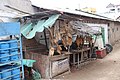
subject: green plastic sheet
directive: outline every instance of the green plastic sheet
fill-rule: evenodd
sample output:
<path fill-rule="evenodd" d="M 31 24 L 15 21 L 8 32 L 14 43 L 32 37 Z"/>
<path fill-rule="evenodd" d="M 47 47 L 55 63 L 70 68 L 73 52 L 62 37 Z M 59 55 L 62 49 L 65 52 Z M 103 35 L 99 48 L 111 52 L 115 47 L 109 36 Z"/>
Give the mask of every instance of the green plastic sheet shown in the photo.
<path fill-rule="evenodd" d="M 25 38 L 30 39 L 31 39 L 35 36 L 36 32 L 43 32 L 44 28 L 47 28 L 52 27 L 52 26 L 58 18 L 59 18 L 60 14 L 58 14 L 50 16 L 47 20 L 42 20 L 38 21 L 36 25 L 35 25 L 32 23 L 25 24 L 22 28 L 21 26 L 21 32 Z"/>
<path fill-rule="evenodd" d="M 27 59 L 23 59 L 22 61 L 23 65 L 27 66 L 28 67 L 33 67 L 33 63 L 37 61 L 35 60 Z"/>

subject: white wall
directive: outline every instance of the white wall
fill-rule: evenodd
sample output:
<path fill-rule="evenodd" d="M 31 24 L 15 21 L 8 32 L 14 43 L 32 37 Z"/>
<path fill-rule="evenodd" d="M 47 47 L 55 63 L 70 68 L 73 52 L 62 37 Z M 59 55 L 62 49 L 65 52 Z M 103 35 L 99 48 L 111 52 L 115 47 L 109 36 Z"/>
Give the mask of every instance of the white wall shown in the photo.
<path fill-rule="evenodd" d="M 97 27 L 95 28 L 101 31 L 101 27 L 103 27 L 105 31 L 105 44 L 106 44 L 110 43 L 108 41 L 108 25 L 106 24 L 97 24 L 89 23 L 85 23 L 90 26 Z"/>
<path fill-rule="evenodd" d="M 120 41 L 120 22 L 111 22 L 110 25 L 109 29 L 109 33 L 110 37 L 109 35 L 110 40 L 109 38 L 111 44 L 114 45 L 119 39 Z"/>

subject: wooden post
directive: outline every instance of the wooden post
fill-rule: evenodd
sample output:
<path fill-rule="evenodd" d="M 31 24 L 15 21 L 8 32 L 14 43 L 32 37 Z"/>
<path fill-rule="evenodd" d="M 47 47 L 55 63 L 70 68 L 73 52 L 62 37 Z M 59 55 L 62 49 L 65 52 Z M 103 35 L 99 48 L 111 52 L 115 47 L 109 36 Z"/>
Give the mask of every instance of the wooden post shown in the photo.
<path fill-rule="evenodd" d="M 46 46 L 47 50 L 49 50 L 48 47 L 47 41 L 46 32 L 44 28 L 44 34 Z"/>

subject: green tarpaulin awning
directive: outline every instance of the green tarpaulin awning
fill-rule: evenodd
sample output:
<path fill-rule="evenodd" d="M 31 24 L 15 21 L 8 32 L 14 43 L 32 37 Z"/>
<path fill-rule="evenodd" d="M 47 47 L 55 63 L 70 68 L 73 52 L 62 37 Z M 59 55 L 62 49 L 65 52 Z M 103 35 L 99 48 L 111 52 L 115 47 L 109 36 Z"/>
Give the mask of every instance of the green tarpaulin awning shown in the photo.
<path fill-rule="evenodd" d="M 26 24 L 22 27 L 21 28 L 21 32 L 25 38 L 30 39 L 31 39 L 35 36 L 36 32 L 43 32 L 44 28 L 52 27 L 52 26 L 59 17 L 61 15 L 59 14 L 55 15 L 50 16 L 47 20 L 43 20 L 37 21 L 39 22 L 35 25 L 32 24 L 34 23 L 30 23 Z"/>

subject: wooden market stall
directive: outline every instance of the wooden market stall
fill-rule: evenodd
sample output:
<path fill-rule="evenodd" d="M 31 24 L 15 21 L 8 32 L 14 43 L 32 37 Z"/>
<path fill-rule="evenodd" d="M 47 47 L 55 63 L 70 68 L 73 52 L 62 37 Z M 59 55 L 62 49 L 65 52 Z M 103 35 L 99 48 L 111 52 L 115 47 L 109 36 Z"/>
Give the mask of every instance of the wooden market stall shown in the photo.
<path fill-rule="evenodd" d="M 81 64 L 92 59 L 93 49 L 94 43 L 92 37 L 95 31 L 91 31 L 93 30 L 88 26 L 80 22 L 80 19 L 76 18 L 70 16 L 57 11 L 46 11 L 38 14 L 27 16 L 26 16 L 20 20 L 25 23 L 22 28 L 23 40 L 23 44 L 24 58 L 36 60 L 36 62 L 33 67 L 33 68 L 38 70 L 42 76 L 42 78 L 52 78 L 56 76 L 60 75 L 64 73 L 70 73 L 70 66 L 75 66 L 80 67 Z M 95 34 L 98 33 L 97 31 Z"/>

